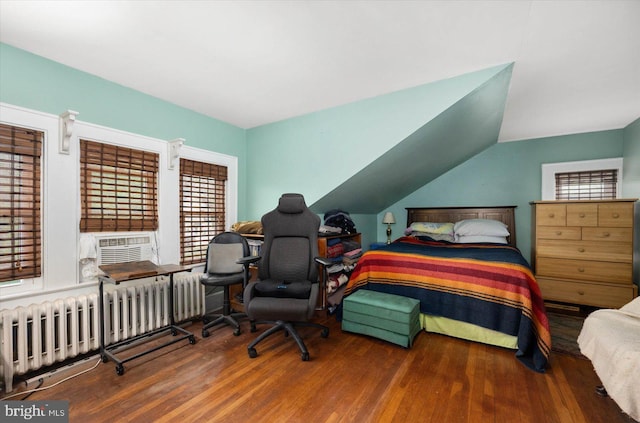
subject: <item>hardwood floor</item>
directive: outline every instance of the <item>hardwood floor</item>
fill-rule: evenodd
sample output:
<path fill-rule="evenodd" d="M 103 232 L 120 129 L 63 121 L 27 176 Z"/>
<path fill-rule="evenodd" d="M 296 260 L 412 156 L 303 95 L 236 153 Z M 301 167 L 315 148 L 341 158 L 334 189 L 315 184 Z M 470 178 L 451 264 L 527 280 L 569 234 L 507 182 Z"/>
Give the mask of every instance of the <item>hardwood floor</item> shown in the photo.
<path fill-rule="evenodd" d="M 199 339 L 196 344 L 180 343 L 125 364 L 125 375 L 117 376 L 113 362 L 98 365 L 95 369 L 50 389 L 33 393 L 28 400 L 69 400 L 71 422 L 300 422 L 556 422 L 560 423 L 579 422 L 633 423 L 610 398 L 596 396 L 593 388 L 600 383 L 588 360 L 553 353 L 547 373 L 539 374 L 527 369 L 514 356 L 513 351 L 422 332 L 417 336 L 413 348 L 407 349 L 372 338 L 343 332 L 333 316 L 319 319 L 332 328 L 327 339 L 320 337 L 319 331 L 308 328 L 300 329 L 311 355 L 311 361 L 302 362 L 294 341 L 278 333 L 257 346 L 259 357 L 250 360 L 245 347 L 258 334 L 249 332 L 248 322 L 243 322 L 243 333 L 236 338 L 227 326 L 214 330 L 209 338 L 200 338 L 200 322 L 189 326 Z M 48 380 L 46 386 L 56 381 Z"/>

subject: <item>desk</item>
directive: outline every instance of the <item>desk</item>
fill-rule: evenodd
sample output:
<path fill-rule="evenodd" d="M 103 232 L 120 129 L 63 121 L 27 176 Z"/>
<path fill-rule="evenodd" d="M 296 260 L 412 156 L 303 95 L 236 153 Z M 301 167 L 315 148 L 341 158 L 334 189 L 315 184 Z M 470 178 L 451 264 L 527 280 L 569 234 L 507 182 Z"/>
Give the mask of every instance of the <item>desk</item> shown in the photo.
<path fill-rule="evenodd" d="M 116 364 L 116 373 L 120 375 L 124 374 L 124 363 L 178 342 L 188 339 L 190 344 L 195 344 L 195 338 L 193 334 L 180 327 L 175 325 L 173 310 L 173 278 L 175 273 L 189 269 L 178 265 L 156 265 L 148 260 L 99 266 L 105 275 L 99 277 L 99 288 L 100 302 L 99 306 L 100 320 L 100 352 L 103 363 L 113 360 Z M 170 324 L 166 326 L 125 340 L 108 346 L 105 345 L 104 312 L 104 283 L 111 283 L 117 285 L 123 282 L 150 277 L 166 276 L 170 277 L 169 290 L 169 302 Z M 119 359 L 110 351 L 139 340 L 159 334 L 169 330 L 174 338 L 163 344 L 139 353 L 124 359 Z M 182 334 L 177 338 L 178 332 Z"/>

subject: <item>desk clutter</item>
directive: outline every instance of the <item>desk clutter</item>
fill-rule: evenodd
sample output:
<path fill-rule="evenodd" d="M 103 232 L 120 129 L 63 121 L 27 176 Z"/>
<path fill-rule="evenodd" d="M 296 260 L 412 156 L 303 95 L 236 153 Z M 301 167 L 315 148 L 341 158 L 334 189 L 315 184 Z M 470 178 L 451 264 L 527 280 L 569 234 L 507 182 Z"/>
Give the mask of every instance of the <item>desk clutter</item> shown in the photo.
<path fill-rule="evenodd" d="M 348 280 L 362 254 L 361 237 L 357 231 L 355 225 L 348 212 L 337 209 L 327 211 L 324 216 L 324 224 L 320 226 L 319 249 L 319 255 L 333 262 L 333 264 L 325 269 L 327 278 L 326 283 L 326 303 L 329 313 L 333 313 L 342 301 L 343 291 Z"/>
<path fill-rule="evenodd" d="M 363 252 L 360 243 L 359 238 L 351 237 L 346 238 L 340 237 L 332 237 L 326 239 L 326 257 L 335 263 L 326 268 L 327 276 L 327 282 L 326 287 L 328 296 L 332 295 L 348 282 L 350 276 Z"/>

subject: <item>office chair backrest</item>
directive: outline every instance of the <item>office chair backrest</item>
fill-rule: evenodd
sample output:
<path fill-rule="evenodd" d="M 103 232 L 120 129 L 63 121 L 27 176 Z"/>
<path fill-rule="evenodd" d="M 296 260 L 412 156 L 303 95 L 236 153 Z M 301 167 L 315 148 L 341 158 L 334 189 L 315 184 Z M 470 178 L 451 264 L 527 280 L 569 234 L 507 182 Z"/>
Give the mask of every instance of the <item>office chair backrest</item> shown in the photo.
<path fill-rule="evenodd" d="M 242 235 L 234 232 L 224 232 L 215 236 L 210 242 L 208 246 L 207 257 L 204 273 L 219 274 L 229 274 L 240 273 L 244 271 L 245 267 L 241 264 L 236 263 L 237 259 L 250 255 L 248 243 Z"/>
<path fill-rule="evenodd" d="M 316 281 L 318 271 L 314 259 L 318 254 L 317 240 L 320 218 L 308 209 L 301 194 L 283 194 L 276 209 L 262 216 L 262 225 L 265 238 L 261 251 L 262 259 L 259 266 L 259 279 L 273 279 L 286 282 L 306 280 Z"/>

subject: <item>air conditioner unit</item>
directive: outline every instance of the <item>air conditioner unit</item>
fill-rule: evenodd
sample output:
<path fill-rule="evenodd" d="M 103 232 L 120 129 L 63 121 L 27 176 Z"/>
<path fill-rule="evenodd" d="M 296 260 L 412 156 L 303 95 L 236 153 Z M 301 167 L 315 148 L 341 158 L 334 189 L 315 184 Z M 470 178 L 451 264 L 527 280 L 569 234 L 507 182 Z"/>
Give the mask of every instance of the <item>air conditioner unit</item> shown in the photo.
<path fill-rule="evenodd" d="M 119 263 L 136 261 L 149 260 L 153 259 L 152 239 L 150 235 L 130 235 L 128 236 L 119 236 L 97 237 L 97 261 L 98 265 Z"/>

